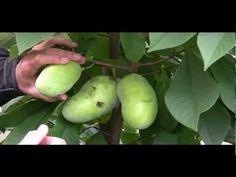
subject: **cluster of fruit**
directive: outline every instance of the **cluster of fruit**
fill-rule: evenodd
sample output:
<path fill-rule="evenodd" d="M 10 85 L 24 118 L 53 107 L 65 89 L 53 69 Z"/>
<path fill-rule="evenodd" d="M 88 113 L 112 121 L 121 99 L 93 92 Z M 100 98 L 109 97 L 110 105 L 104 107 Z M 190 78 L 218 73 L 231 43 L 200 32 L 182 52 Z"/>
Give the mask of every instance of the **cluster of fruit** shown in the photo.
<path fill-rule="evenodd" d="M 129 74 L 118 81 L 116 81 L 110 76 L 101 75 L 94 77 L 85 83 L 79 91 L 73 96 L 68 99 L 63 106 L 62 113 L 65 119 L 74 123 L 83 123 L 100 118 L 102 116 L 108 113 L 120 102 L 124 123 L 131 128 L 136 129 L 144 129 L 150 126 L 154 121 L 156 117 L 158 108 L 157 97 L 152 87 L 145 78 L 138 74 Z M 65 65 L 52 65 L 48 66 L 41 72 L 36 81 L 36 88 L 43 94 L 47 96 L 57 96 L 65 93 L 71 89 L 81 76 L 82 70 L 81 66 L 76 62 L 72 61 Z"/>

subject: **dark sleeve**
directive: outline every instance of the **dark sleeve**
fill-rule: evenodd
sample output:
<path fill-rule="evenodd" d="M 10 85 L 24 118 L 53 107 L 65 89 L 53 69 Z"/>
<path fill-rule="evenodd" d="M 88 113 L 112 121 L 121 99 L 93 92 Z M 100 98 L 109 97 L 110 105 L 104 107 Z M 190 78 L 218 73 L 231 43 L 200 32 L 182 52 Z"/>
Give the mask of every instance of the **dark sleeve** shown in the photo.
<path fill-rule="evenodd" d="M 18 87 L 16 80 L 15 74 L 15 70 L 18 63 L 20 59 L 19 57 L 13 60 L 8 60 L 9 54 L 9 52 L 5 49 L 0 48 L 0 106 L 4 104 L 15 97 L 23 95 L 23 94 Z"/>

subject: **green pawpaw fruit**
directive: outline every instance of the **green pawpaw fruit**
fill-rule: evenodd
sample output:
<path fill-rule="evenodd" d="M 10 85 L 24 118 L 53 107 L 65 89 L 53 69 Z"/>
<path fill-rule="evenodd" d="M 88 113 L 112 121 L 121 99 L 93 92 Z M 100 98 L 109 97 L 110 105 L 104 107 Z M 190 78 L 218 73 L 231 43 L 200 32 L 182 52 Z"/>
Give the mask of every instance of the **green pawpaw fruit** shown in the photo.
<path fill-rule="evenodd" d="M 70 90 L 73 86 L 79 79 L 81 75 L 82 70 L 80 65 L 78 62 L 70 61 L 69 63 L 62 65 L 58 64 L 52 65 L 50 65 L 44 68 L 37 78 L 35 85 L 38 91 L 42 94 L 46 96 L 49 96 L 54 97 L 65 93 Z"/>
<path fill-rule="evenodd" d="M 82 123 L 97 119 L 106 114 L 113 109 L 116 105 L 118 100 L 116 88 L 116 82 L 109 76 L 96 76 L 85 83 L 77 94 L 68 99 L 63 107 L 62 112 L 63 116 L 69 121 L 75 123 Z"/>
<path fill-rule="evenodd" d="M 149 83 L 143 76 L 136 74 L 129 74 L 120 80 L 117 87 L 118 98 L 119 98 L 121 103 L 122 109 L 122 114 L 125 124 L 131 128 L 138 129 L 144 129 L 148 127 L 155 121 L 158 109 L 158 103 L 157 98 L 155 92 L 152 87 Z"/>

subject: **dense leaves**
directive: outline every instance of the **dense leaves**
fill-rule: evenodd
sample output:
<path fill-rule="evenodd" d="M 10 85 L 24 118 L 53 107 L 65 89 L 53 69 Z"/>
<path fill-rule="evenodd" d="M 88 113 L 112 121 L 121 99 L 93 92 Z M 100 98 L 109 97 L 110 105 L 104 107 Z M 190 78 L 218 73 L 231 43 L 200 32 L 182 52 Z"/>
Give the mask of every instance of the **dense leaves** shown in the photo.
<path fill-rule="evenodd" d="M 36 111 L 35 109 L 33 113 L 28 116 L 23 115 L 25 119 L 13 129 L 9 135 L 5 140 L 3 144 L 18 144 L 29 131 L 37 129 L 41 124 L 46 124 L 56 106 L 55 104 L 44 104 L 44 106 Z"/>
<path fill-rule="evenodd" d="M 60 33 L 52 32 L 50 33 L 0 33 L 0 46 L 9 49 L 11 58 L 25 53 L 35 45 L 46 39 L 55 35 L 59 35 L 71 39 L 79 44 L 73 51 L 83 54 L 90 61 L 83 65 L 84 69 L 81 78 L 67 94 L 71 96 L 78 92 L 86 81 L 97 75 L 109 74 L 118 81 L 129 73 L 134 72 L 143 75 L 152 86 L 156 93 L 159 108 L 155 122 L 149 127 L 143 130 L 136 130 L 128 128 L 124 122 L 120 132 L 120 144 L 159 144 L 200 144 L 201 139 L 206 144 L 220 144 L 224 141 L 235 143 L 235 63 L 235 33 L 154 33 L 144 34 L 140 32 L 130 33 L 124 32 L 120 33 L 120 40 L 115 41 L 111 41 L 111 34 L 105 32 L 81 33 Z M 114 110 L 96 120 L 82 124 L 75 124 L 67 121 L 61 114 L 61 106 L 64 102 L 52 103 L 48 103 L 33 99 L 28 96 L 23 97 L 19 97 L 2 106 L 0 114 L 0 131 L 9 130 L 11 132 L 3 142 L 3 144 L 18 144 L 29 131 L 35 129 L 42 123 L 48 124 L 50 128 L 49 135 L 64 138 L 68 144 L 87 144 L 92 145 L 96 144 L 103 145 L 107 144 L 107 137 L 116 138 L 115 131 L 117 131 L 118 122 L 113 121 L 113 125 L 108 126 L 109 131 L 101 129 L 100 124 L 106 124 L 114 115 Z M 114 42 L 116 42 L 120 48 L 117 58 L 110 59 L 112 48 Z M 94 61 L 100 62 L 99 66 Z"/>
<path fill-rule="evenodd" d="M 229 56 L 225 56 L 217 62 L 211 67 L 211 70 L 216 80 L 218 81 L 220 89 L 220 95 L 222 100 L 227 107 L 233 112 L 235 111 L 236 100 L 235 99 L 235 63 L 233 57 Z"/>

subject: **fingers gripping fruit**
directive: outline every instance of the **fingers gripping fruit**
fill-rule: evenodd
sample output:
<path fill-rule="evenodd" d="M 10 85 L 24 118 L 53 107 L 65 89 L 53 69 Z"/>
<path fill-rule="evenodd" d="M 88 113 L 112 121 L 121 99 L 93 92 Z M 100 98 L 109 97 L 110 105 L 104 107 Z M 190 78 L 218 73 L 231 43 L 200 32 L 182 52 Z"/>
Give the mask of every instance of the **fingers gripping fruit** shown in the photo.
<path fill-rule="evenodd" d="M 144 129 L 150 126 L 155 120 L 157 114 L 158 108 L 158 104 L 156 95 L 152 87 L 145 78 L 140 75 L 136 74 L 130 74 L 121 79 L 118 84 L 117 89 L 118 96 L 121 102 L 122 108 L 122 114 L 125 124 L 132 128 L 137 129 Z"/>
<path fill-rule="evenodd" d="M 100 117 L 105 114 L 106 114 L 113 109 L 116 105 L 118 100 L 117 96 L 116 87 L 116 82 L 109 76 L 96 76 L 85 83 L 78 93 L 72 97 L 67 101 L 63 107 L 62 113 L 65 118 L 69 121 L 75 123 L 82 123 L 93 120 Z"/>
<path fill-rule="evenodd" d="M 36 81 L 35 85 L 38 91 L 42 94 L 46 96 L 52 96 L 52 97 L 60 95 L 65 93 L 71 89 L 74 84 L 78 81 L 81 75 L 81 71 L 82 71 L 80 64 L 78 62 L 70 61 L 70 62 L 64 65 L 50 65 L 45 68 L 39 75 Z"/>

